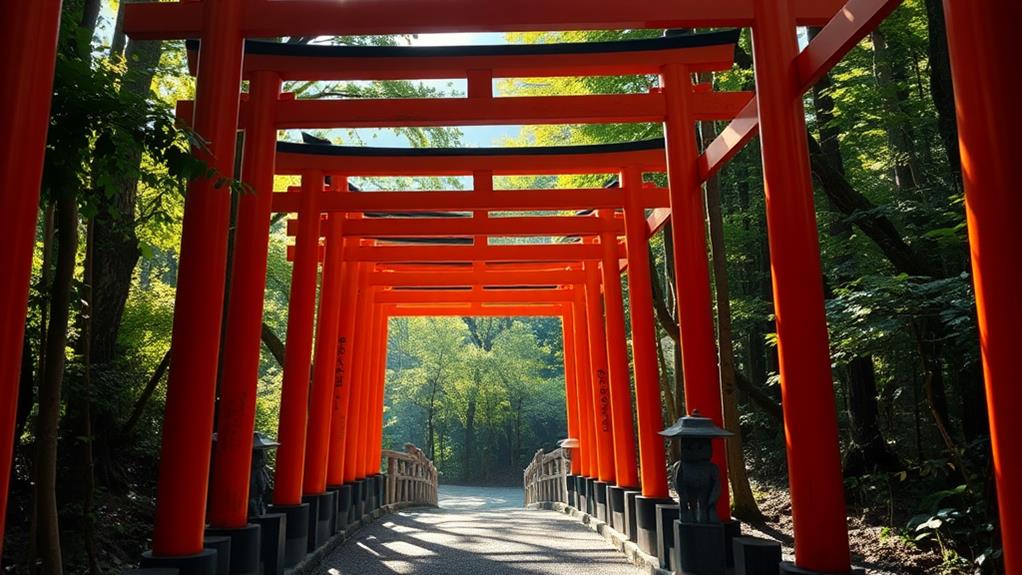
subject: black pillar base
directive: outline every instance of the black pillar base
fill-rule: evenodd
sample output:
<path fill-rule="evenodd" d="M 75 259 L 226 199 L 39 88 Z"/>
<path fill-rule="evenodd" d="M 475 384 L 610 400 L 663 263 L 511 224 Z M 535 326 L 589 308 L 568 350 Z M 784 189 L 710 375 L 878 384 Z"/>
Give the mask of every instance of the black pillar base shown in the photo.
<path fill-rule="evenodd" d="M 724 527 L 725 543 L 725 555 L 727 568 L 733 569 L 735 565 L 733 540 L 742 536 L 742 525 L 740 521 L 732 519 L 723 523 Z"/>
<path fill-rule="evenodd" d="M 386 475 L 381 473 L 377 477 L 377 509 L 382 509 L 386 503 L 386 495 L 387 479 Z"/>
<path fill-rule="evenodd" d="M 678 504 L 658 504 L 655 511 L 656 515 L 657 542 L 657 557 L 661 567 L 671 571 L 678 571 L 674 550 L 676 542 L 673 525 L 675 521 L 679 519 L 680 511 Z"/>
<path fill-rule="evenodd" d="M 288 568 L 296 566 L 307 554 L 310 536 L 309 529 L 312 512 L 308 503 L 292 506 L 280 506 L 274 505 L 270 507 L 270 513 L 280 513 L 286 516 L 284 567 Z"/>
<path fill-rule="evenodd" d="M 853 568 L 849 573 L 826 573 L 807 570 L 797 567 L 794 563 L 788 562 L 782 562 L 780 565 L 780 575 L 865 575 L 865 569 L 859 568 Z"/>
<path fill-rule="evenodd" d="M 368 498 L 368 509 L 369 513 L 376 511 L 380 506 L 379 494 L 380 478 L 382 476 L 377 475 L 367 478 L 369 487 Z"/>
<path fill-rule="evenodd" d="M 656 516 L 656 506 L 673 504 L 674 500 L 667 498 L 651 498 L 640 496 L 635 499 L 637 545 L 642 551 L 653 556 L 657 555 L 658 539 Z"/>
<path fill-rule="evenodd" d="M 217 575 L 230 575 L 231 557 L 231 538 L 226 536 L 214 536 L 208 535 L 204 537 L 204 548 L 216 551 L 217 555 L 217 566 L 216 571 Z"/>
<path fill-rule="evenodd" d="M 641 491 L 632 491 L 626 490 L 624 493 L 625 502 L 624 509 L 624 520 L 625 534 L 632 543 L 637 543 L 638 539 L 637 514 L 636 508 L 637 504 L 636 501 L 641 495 Z"/>
<path fill-rule="evenodd" d="M 732 549 L 734 560 L 734 575 L 777 575 L 782 561 L 782 548 L 779 542 L 765 539 L 750 537 L 737 537 L 732 540 Z"/>
<path fill-rule="evenodd" d="M 282 575 L 285 568 L 287 516 L 281 513 L 274 513 L 249 518 L 252 522 L 258 524 L 261 529 L 261 549 L 260 553 L 261 563 L 261 575 Z"/>
<path fill-rule="evenodd" d="M 363 500 L 364 502 L 363 515 L 371 515 L 375 507 L 375 480 L 373 476 L 368 476 L 364 479 L 363 490 Z"/>
<path fill-rule="evenodd" d="M 702 575 L 724 575 L 726 568 L 724 526 L 719 523 L 692 523 L 675 521 L 673 527 L 675 535 L 677 560 L 679 571 L 685 573 L 698 573 Z"/>
<path fill-rule="evenodd" d="M 259 524 L 250 524 L 244 527 L 233 529 L 224 529 L 210 528 L 206 530 L 206 536 L 221 536 L 230 538 L 230 566 L 229 571 L 230 575 L 259 575 L 260 554 L 261 546 L 261 530 Z"/>
<path fill-rule="evenodd" d="M 352 483 L 352 503 L 349 515 L 349 525 L 356 523 L 362 518 L 364 507 L 364 480 L 357 480 Z"/>
<path fill-rule="evenodd" d="M 329 487 L 328 489 L 336 492 L 337 504 L 334 525 L 334 534 L 345 531 L 348 525 L 348 517 L 352 502 L 352 487 L 349 483 L 344 485 Z"/>
<path fill-rule="evenodd" d="M 594 516 L 597 514 L 596 509 L 596 478 L 588 477 L 586 479 L 586 500 L 587 514 Z"/>
<path fill-rule="evenodd" d="M 610 518 L 608 506 L 608 492 L 609 484 L 601 481 L 596 481 L 594 484 L 594 496 L 596 515 L 598 519 L 605 522 L 609 522 Z"/>
<path fill-rule="evenodd" d="M 151 551 L 144 552 L 140 564 L 143 569 L 176 569 L 179 575 L 216 575 L 217 569 L 217 551 L 210 549 L 205 549 L 198 554 L 188 556 L 166 557 L 154 556 Z"/>
<path fill-rule="evenodd" d="M 306 495 L 302 497 L 302 502 L 307 505 L 309 509 L 306 546 L 307 554 L 312 552 L 320 546 L 318 523 L 319 525 L 320 505 L 320 495 Z"/>
<path fill-rule="evenodd" d="M 567 481 L 567 504 L 569 507 L 578 508 L 577 478 L 575 475 L 568 475 L 566 479 Z"/>
<path fill-rule="evenodd" d="M 608 486 L 608 511 L 610 518 L 610 524 L 613 529 L 623 534 L 626 532 L 625 525 L 625 496 L 624 498 L 625 488 L 614 486 Z"/>
<path fill-rule="evenodd" d="M 333 498 L 333 501 L 331 507 L 332 513 L 332 517 L 329 524 L 329 531 L 328 538 L 333 536 L 339 531 L 337 526 L 340 519 L 339 511 L 340 499 L 340 486 L 327 486 L 326 493 L 331 494 Z"/>
<path fill-rule="evenodd" d="M 369 501 L 370 482 L 368 478 L 363 478 L 358 481 L 360 485 L 359 492 L 360 496 L 358 502 L 359 507 L 358 510 L 358 515 L 360 519 L 364 518 L 371 511 L 368 505 Z"/>
<path fill-rule="evenodd" d="M 318 501 L 318 509 L 316 527 L 316 547 L 322 546 L 329 541 L 333 534 L 334 524 L 337 506 L 336 492 L 331 491 L 328 491 L 315 497 Z"/>
<path fill-rule="evenodd" d="M 588 485 L 587 478 L 583 476 L 579 476 L 576 480 L 577 488 L 577 493 L 578 505 L 576 508 L 583 513 L 588 513 L 587 504 L 587 487 Z"/>

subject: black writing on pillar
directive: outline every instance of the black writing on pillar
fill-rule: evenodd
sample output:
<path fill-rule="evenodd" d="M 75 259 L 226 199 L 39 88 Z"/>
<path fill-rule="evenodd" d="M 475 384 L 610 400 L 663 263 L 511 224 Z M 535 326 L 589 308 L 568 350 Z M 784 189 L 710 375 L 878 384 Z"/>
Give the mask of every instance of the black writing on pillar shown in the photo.
<path fill-rule="evenodd" d="M 342 393 L 344 384 L 344 378 L 346 367 L 345 357 L 346 353 L 346 338 L 341 335 L 338 340 L 335 369 L 335 380 L 333 396 L 333 404 L 334 410 L 340 410 L 341 406 Z"/>
<path fill-rule="evenodd" d="M 603 369 L 597 369 L 597 379 L 599 391 L 600 413 L 602 429 L 605 433 L 610 432 L 611 428 L 611 415 L 609 389 L 609 380 L 607 371 Z"/>

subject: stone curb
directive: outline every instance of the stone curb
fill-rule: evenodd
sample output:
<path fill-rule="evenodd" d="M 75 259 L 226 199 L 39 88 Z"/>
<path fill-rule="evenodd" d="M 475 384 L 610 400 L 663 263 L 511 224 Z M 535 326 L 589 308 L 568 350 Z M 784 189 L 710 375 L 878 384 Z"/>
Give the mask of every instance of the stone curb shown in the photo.
<path fill-rule="evenodd" d="M 674 575 L 674 573 L 660 567 L 658 558 L 647 554 L 625 536 L 615 530 L 608 524 L 595 517 L 560 502 L 541 502 L 528 505 L 527 508 L 554 511 L 562 513 L 576 519 L 581 523 L 602 536 L 609 543 L 628 558 L 631 563 L 647 571 L 648 575 Z"/>

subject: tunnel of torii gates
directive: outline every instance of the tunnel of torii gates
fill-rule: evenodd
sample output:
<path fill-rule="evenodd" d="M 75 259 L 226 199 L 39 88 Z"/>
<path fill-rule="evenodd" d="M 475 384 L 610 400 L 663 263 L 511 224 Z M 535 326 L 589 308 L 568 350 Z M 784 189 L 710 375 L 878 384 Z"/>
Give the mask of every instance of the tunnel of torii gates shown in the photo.
<path fill-rule="evenodd" d="M 196 103 L 183 109 L 208 146 L 196 152 L 220 174 L 231 173 L 236 153 L 243 153 L 242 177 L 255 191 L 240 198 L 220 393 L 216 387 L 228 244 L 229 193 L 211 178 L 193 180 L 186 200 L 151 561 L 175 561 L 184 573 L 201 571 L 205 527 L 245 530 L 269 218 L 273 211 L 298 214 L 273 503 L 291 510 L 326 489 L 378 475 L 387 317 L 404 315 L 546 315 L 564 318 L 569 434 L 581 443 L 571 471 L 623 489 L 641 490 L 640 506 L 667 497 L 653 323 L 645 242 L 670 217 L 673 223 L 686 406 L 722 423 L 700 185 L 757 134 L 761 143 L 797 566 L 810 572 L 848 573 L 850 564 L 817 234 L 805 132 L 802 94 L 900 3 L 896 0 L 646 0 L 618 1 L 471 0 L 203 0 L 126 6 L 125 29 L 135 39 L 198 39 Z M 1022 276 L 1014 218 L 1022 209 L 1022 198 L 1010 190 L 1021 122 L 1008 81 L 1015 62 L 1001 43 L 1012 37 L 1021 7 L 1009 0 L 944 0 L 954 76 L 978 314 L 1007 572 L 1022 574 L 1022 453 L 1009 442 L 1022 436 L 1021 397 L 1014 364 L 1022 306 L 1016 291 Z M 0 25 L 2 68 L 11 87 L 0 113 L 0 204 L 9 228 L 0 265 L 11 277 L 0 285 L 0 513 L 4 511 L 10 477 L 17 385 L 61 0 L 12 3 Z M 581 148 L 408 152 L 275 143 L 278 129 L 307 128 L 599 123 L 664 122 L 667 141 Z M 730 32 L 606 44 L 440 48 L 293 47 L 245 39 L 297 36 L 645 28 L 724 28 L 752 28 L 757 93 L 719 93 L 691 81 L 692 73 L 730 69 L 736 35 Z M 282 80 L 468 79 L 468 98 L 447 100 L 302 101 L 281 93 Z M 661 87 L 647 94 L 494 98 L 494 77 L 659 74 Z M 348 176 L 472 175 L 472 192 L 346 192 Z M 620 187 L 582 190 L 494 191 L 493 175 L 615 173 Z M 637 429 L 633 429 L 619 272 L 628 278 Z M 732 122 L 700 156 L 695 144 L 694 123 L 702 119 Z M 490 245 L 489 237 L 570 237 L 572 242 L 541 245 Z M 491 212 L 582 210 L 586 215 L 489 217 Z M 272 194 L 273 174 L 301 175 L 301 188 Z M 822 31 L 800 52 L 796 26 L 821 26 Z M 668 172 L 668 190 L 643 185 L 643 173 Z M 430 245 L 430 238 L 471 238 L 471 245 Z M 320 259 L 323 271 L 318 322 L 315 298 Z M 245 130 L 244 150 L 235 151 L 235 133 Z M 217 400 L 219 413 L 215 450 L 211 442 Z M 470 218 L 435 217 L 440 212 L 470 213 Z M 392 215 L 424 212 L 430 217 L 399 218 Z"/>

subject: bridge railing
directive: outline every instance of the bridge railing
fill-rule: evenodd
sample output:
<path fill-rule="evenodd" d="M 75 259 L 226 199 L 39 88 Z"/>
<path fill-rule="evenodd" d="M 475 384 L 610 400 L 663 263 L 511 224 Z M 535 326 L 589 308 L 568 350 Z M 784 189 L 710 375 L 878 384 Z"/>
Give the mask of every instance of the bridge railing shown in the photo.
<path fill-rule="evenodd" d="M 523 479 L 526 505 L 543 502 L 567 502 L 567 478 L 570 472 L 570 459 L 564 449 L 560 448 L 548 453 L 539 450 L 525 470 Z"/>
<path fill-rule="evenodd" d="M 404 451 L 383 450 L 382 455 L 386 462 L 387 481 L 386 504 L 419 505 L 434 506 L 438 505 L 438 485 L 439 473 L 431 460 L 427 458 L 420 448 L 406 443 Z"/>

